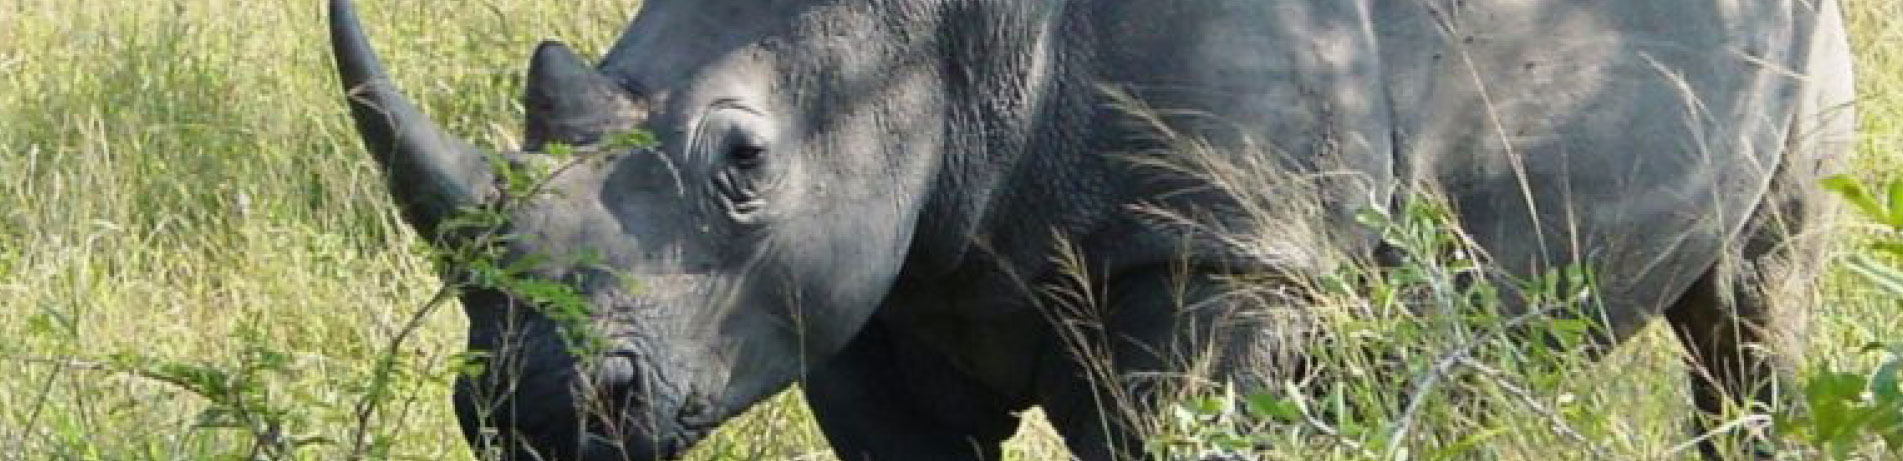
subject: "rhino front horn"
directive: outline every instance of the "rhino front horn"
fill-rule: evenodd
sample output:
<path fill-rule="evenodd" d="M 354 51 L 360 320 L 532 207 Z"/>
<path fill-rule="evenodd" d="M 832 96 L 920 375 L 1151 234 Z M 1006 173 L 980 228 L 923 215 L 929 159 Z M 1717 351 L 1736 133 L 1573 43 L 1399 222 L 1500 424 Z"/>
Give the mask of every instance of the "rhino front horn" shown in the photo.
<path fill-rule="evenodd" d="M 553 41 L 540 44 L 530 63 L 523 102 L 526 111 L 525 150 L 539 150 L 551 142 L 573 145 L 583 145 L 596 142 L 606 135 L 631 129 L 640 121 L 642 110 L 627 91 L 613 80 L 590 67 L 566 45 Z"/>
<path fill-rule="evenodd" d="M 439 238 L 438 225 L 462 208 L 478 204 L 493 190 L 487 161 L 479 150 L 444 131 L 397 91 L 368 42 L 350 0 L 332 0 L 330 4 L 330 30 L 334 53 L 348 105 L 364 142 L 384 171 L 392 194 L 408 221 L 427 238 Z"/>

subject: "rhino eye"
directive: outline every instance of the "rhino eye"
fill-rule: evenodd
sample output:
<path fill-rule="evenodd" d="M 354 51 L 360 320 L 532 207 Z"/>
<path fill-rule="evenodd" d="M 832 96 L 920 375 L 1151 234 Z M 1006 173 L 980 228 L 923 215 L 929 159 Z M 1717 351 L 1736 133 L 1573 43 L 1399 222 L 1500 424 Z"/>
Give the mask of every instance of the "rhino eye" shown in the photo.
<path fill-rule="evenodd" d="M 730 102 L 717 103 L 703 118 L 693 134 L 694 143 L 690 147 L 709 169 L 711 186 L 732 215 L 749 219 L 765 206 L 767 193 L 782 175 L 783 169 L 769 159 L 770 142 L 773 138 L 770 124 L 757 112 Z"/>
<path fill-rule="evenodd" d="M 748 143 L 735 143 L 726 149 L 724 154 L 727 165 L 714 178 L 715 186 L 735 208 L 735 211 L 745 214 L 755 211 L 760 207 L 761 193 L 769 181 L 765 166 L 766 149 L 756 144 Z"/>
<path fill-rule="evenodd" d="M 726 155 L 728 160 L 734 167 L 745 170 L 752 170 L 760 168 L 764 162 L 765 148 L 755 145 L 740 144 L 730 147 Z"/>

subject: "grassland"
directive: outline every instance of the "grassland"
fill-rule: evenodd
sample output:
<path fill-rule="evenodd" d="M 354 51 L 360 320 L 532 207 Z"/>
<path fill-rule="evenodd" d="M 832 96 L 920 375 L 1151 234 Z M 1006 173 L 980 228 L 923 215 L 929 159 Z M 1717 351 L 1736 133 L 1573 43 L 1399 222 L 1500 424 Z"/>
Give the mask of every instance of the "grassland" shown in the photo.
<path fill-rule="evenodd" d="M 0 0 L 0 448 L 0 459 L 182 460 L 250 458 L 257 432 L 203 427 L 231 417 L 204 413 L 214 402 L 159 380 L 111 370 L 129 368 L 221 370 L 254 389 L 255 407 L 281 410 L 273 436 L 312 442 L 297 453 L 300 459 L 347 458 L 362 434 L 374 459 L 467 459 L 446 402 L 451 355 L 461 349 L 462 317 L 452 309 L 428 315 L 421 334 L 399 350 L 399 372 L 384 410 L 361 422 L 355 410 L 384 347 L 436 287 L 425 252 L 400 224 L 341 107 L 324 34 L 321 2 L 276 0 Z M 560 37 L 595 56 L 624 24 L 638 0 L 430 2 L 365 0 L 365 19 L 402 86 L 450 129 L 491 145 L 516 145 L 520 69 L 535 40 Z M 1586 421 L 1597 443 L 1630 458 L 1666 457 L 1685 438 L 1676 419 L 1686 408 L 1677 348 L 1662 334 L 1650 334 L 1637 346 L 1571 372 L 1573 376 L 1620 376 L 1556 386 L 1546 395 L 1574 421 Z M 1859 55 L 1864 135 L 1856 165 L 1874 179 L 1899 178 L 1903 163 L 1903 0 L 1848 0 Z M 1855 349 L 1866 342 L 1903 339 L 1902 305 L 1839 273 L 1821 285 L 1829 301 L 1816 309 L 1809 359 L 1814 367 L 1867 367 L 1874 358 Z M 783 396 L 726 430 L 695 454 L 700 459 L 825 459 L 824 446 L 796 397 Z M 1554 435 L 1536 418 L 1507 418 L 1481 459 L 1545 459 L 1578 446 Z M 1058 452 L 1050 435 L 1034 427 L 1012 444 L 1014 459 L 1052 459 Z"/>

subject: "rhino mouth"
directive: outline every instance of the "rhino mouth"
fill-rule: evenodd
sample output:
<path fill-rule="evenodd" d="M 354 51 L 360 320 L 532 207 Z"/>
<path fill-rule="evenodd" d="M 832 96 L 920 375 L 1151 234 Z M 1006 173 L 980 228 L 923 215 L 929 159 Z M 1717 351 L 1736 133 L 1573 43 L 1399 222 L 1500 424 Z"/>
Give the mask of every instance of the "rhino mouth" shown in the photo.
<path fill-rule="evenodd" d="M 627 427 L 637 427 L 638 414 L 622 415 L 620 423 L 607 423 L 597 419 L 587 424 L 583 432 L 580 459 L 585 461 L 666 460 L 678 459 L 704 439 L 717 427 L 718 423 L 691 423 L 688 418 L 675 417 L 671 422 L 671 427 L 663 431 L 628 431 Z"/>
<path fill-rule="evenodd" d="M 677 459 L 709 435 L 722 421 L 712 409 L 711 401 L 692 392 L 656 395 L 652 394 L 654 378 L 649 376 L 642 379 L 622 380 L 615 386 L 584 386 L 576 391 L 600 400 L 603 404 L 594 404 L 597 414 L 587 418 L 583 428 L 583 461 Z M 612 353 L 599 368 L 625 367 L 636 361 L 632 358 Z M 667 399 L 668 395 L 683 396 Z"/>
<path fill-rule="evenodd" d="M 713 431 L 714 425 L 679 426 L 665 434 L 639 435 L 616 430 L 610 425 L 592 423 L 585 433 L 581 461 L 668 460 L 679 459 Z"/>
<path fill-rule="evenodd" d="M 512 455 L 502 459 L 519 460 L 639 461 L 677 459 L 709 435 L 718 426 L 717 422 L 677 416 L 654 422 L 644 411 L 629 411 L 618 414 L 581 416 L 573 409 L 543 407 L 543 411 L 552 412 L 537 418 L 483 421 L 471 441 L 471 447 L 502 446 Z M 484 441 L 478 434 L 496 434 L 497 439 Z M 574 421 L 564 424 L 554 422 L 563 420 Z M 521 402 L 532 405 L 540 402 Z"/>
<path fill-rule="evenodd" d="M 724 420 L 709 399 L 700 393 L 680 392 L 659 383 L 651 376 L 636 375 L 638 359 L 611 353 L 590 366 L 576 364 L 533 371 L 468 377 L 458 380 L 455 401 L 470 446 L 502 448 L 505 460 L 617 461 L 677 459 L 710 434 Z"/>

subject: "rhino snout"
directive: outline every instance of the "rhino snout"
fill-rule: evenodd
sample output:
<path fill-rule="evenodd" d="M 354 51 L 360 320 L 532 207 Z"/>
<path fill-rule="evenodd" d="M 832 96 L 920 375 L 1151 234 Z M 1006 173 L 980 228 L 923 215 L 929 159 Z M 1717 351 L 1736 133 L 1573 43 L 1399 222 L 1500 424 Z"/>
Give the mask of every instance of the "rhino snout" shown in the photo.
<path fill-rule="evenodd" d="M 683 398 L 670 392 L 671 387 L 659 383 L 637 355 L 627 351 L 614 351 L 587 362 L 565 355 L 559 361 L 544 356 L 526 360 L 535 367 L 493 369 L 478 376 L 465 377 L 457 382 L 455 397 L 457 411 L 471 446 L 500 448 L 505 460 L 608 461 L 674 459 L 708 432 L 705 428 L 681 423 L 682 417 L 701 405 L 684 404 Z"/>

